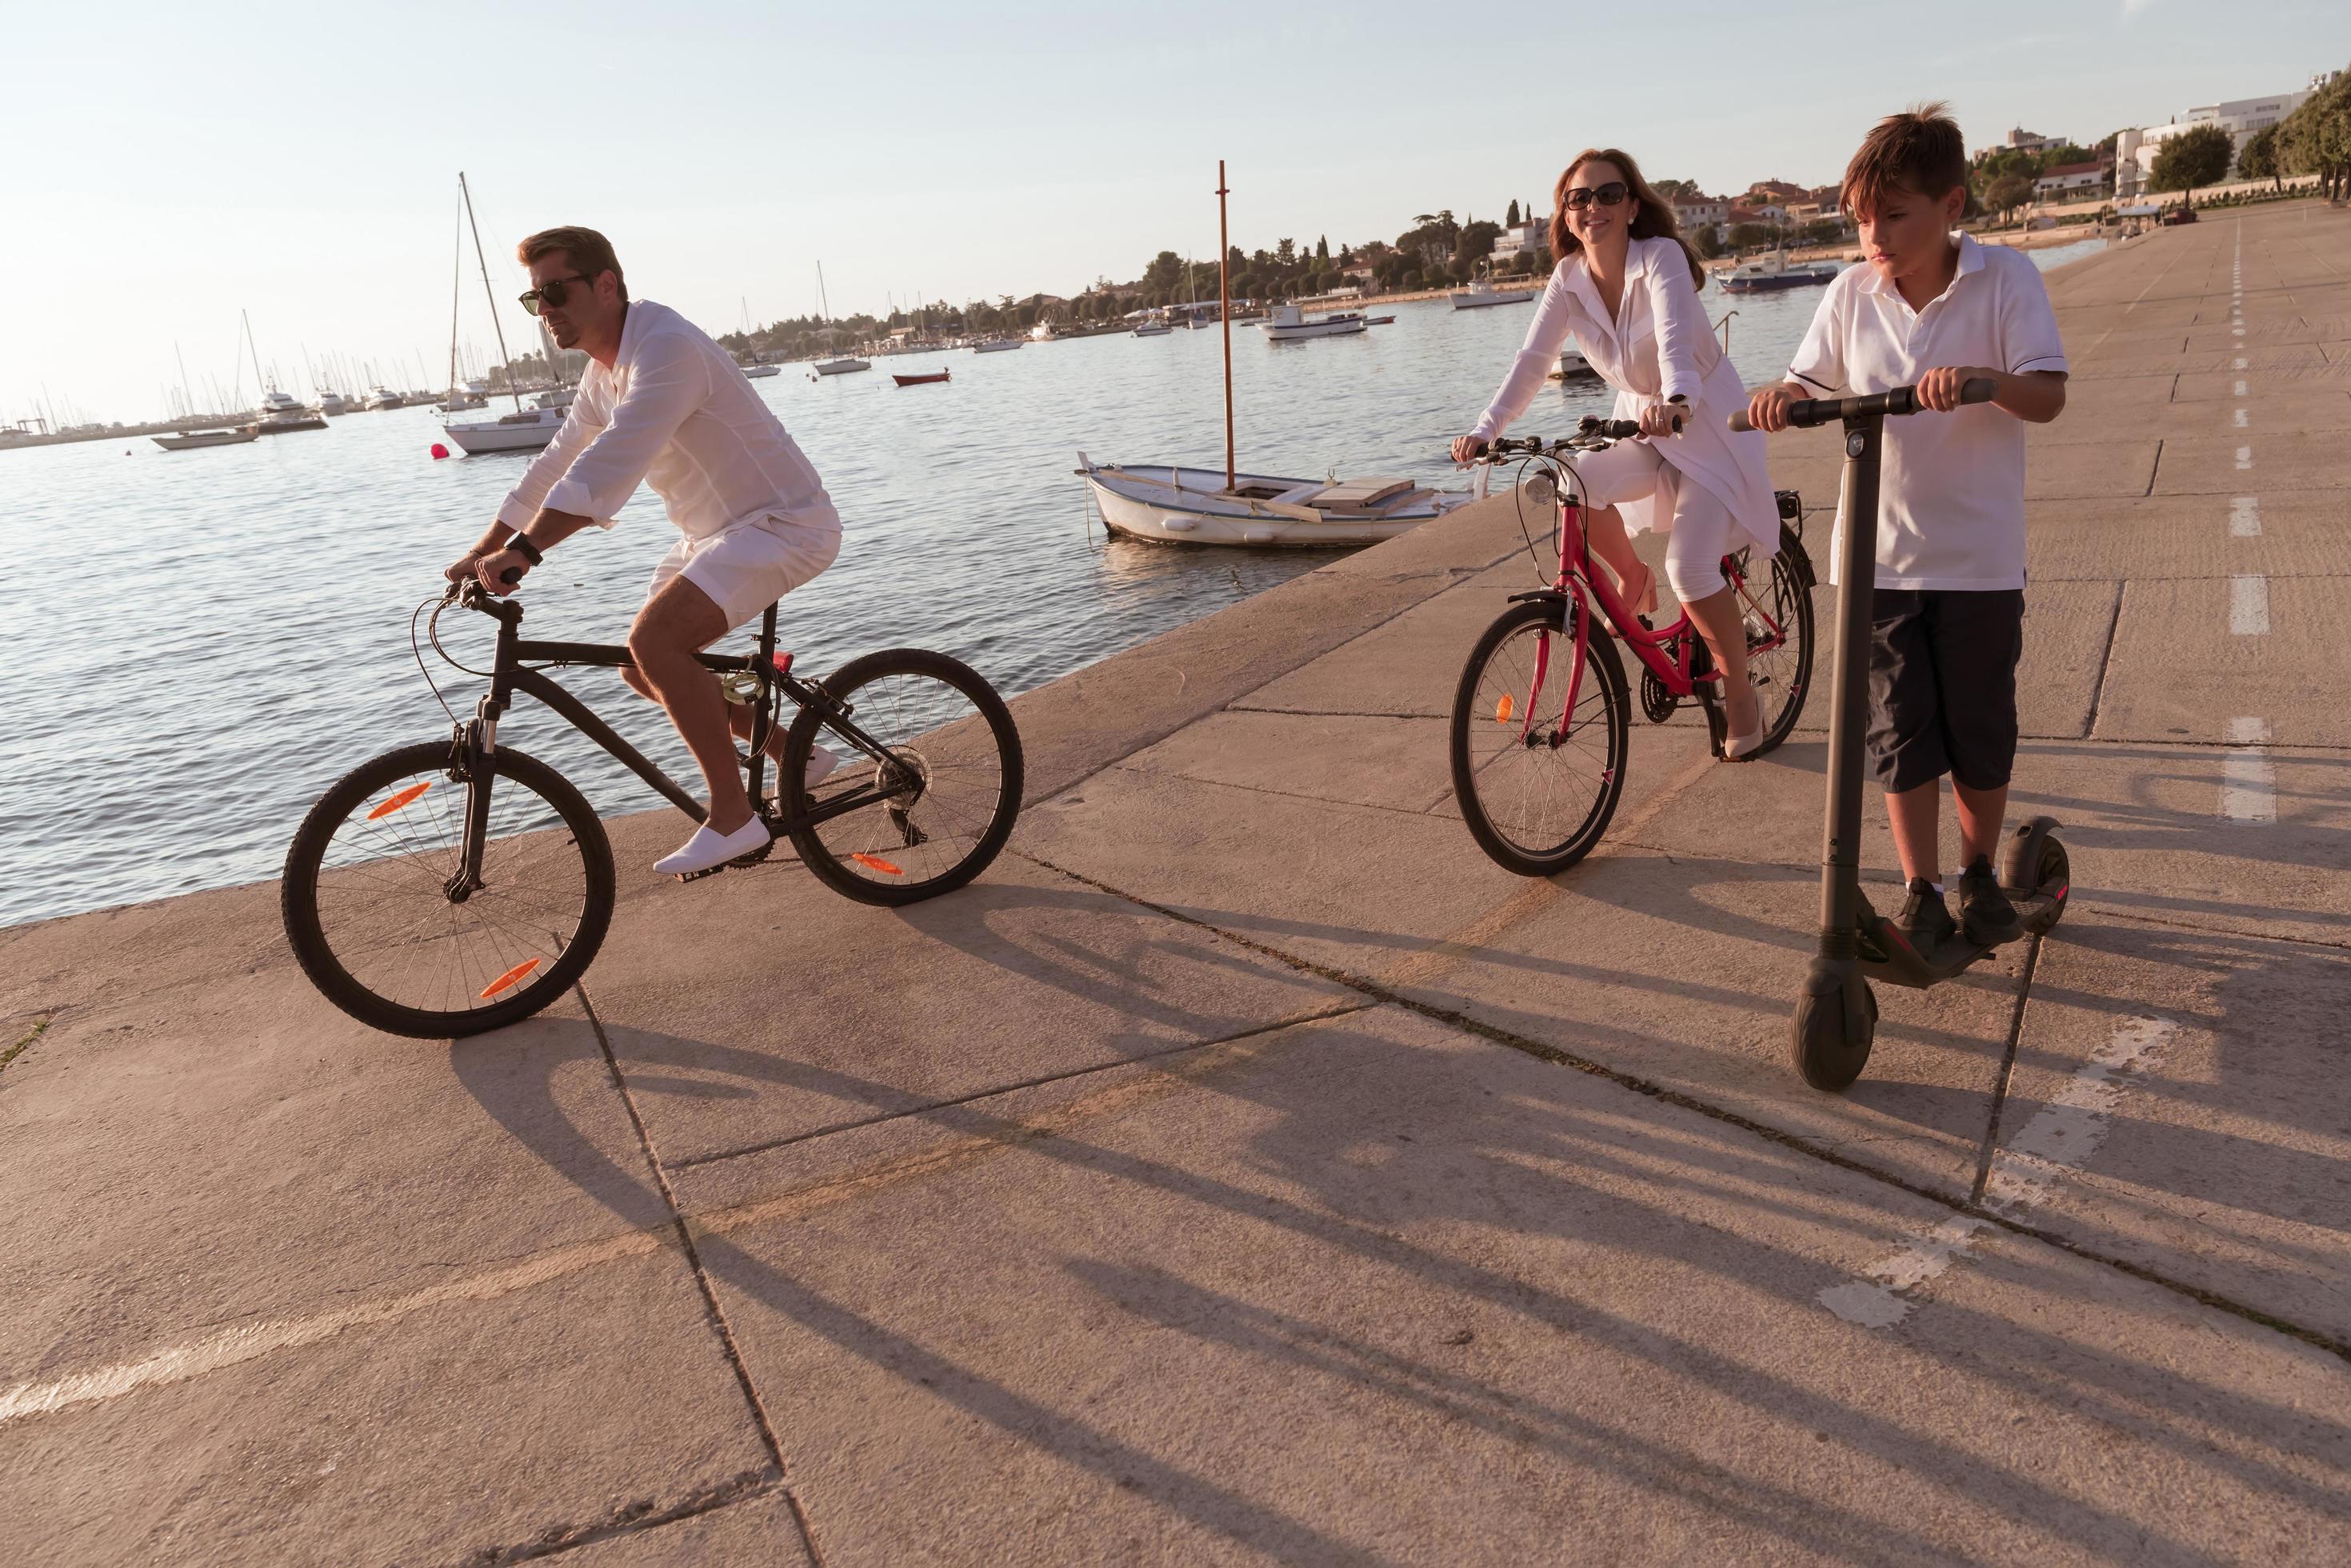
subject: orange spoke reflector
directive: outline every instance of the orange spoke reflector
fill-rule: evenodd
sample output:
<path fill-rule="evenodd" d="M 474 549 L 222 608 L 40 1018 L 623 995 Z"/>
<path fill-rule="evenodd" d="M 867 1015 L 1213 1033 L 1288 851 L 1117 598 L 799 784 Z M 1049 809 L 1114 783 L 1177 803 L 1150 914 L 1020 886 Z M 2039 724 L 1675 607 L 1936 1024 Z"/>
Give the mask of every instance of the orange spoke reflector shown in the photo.
<path fill-rule="evenodd" d="M 486 999 L 510 988 L 530 974 L 540 963 L 541 959 L 534 957 L 512 968 L 496 979 L 479 994 L 478 999 Z"/>
<path fill-rule="evenodd" d="M 431 781 L 427 780 L 401 790 L 391 796 L 369 812 L 366 820 L 374 821 L 399 810 L 415 800 L 431 788 Z"/>
<path fill-rule="evenodd" d="M 852 852 L 851 858 L 860 863 L 881 873 L 895 876 L 905 874 L 900 867 L 877 856 L 862 852 Z"/>
<path fill-rule="evenodd" d="M 1507 724 L 1511 718 L 1514 709 L 1514 700 L 1512 695 L 1506 693 L 1498 701 L 1495 716 L 1498 723 Z"/>

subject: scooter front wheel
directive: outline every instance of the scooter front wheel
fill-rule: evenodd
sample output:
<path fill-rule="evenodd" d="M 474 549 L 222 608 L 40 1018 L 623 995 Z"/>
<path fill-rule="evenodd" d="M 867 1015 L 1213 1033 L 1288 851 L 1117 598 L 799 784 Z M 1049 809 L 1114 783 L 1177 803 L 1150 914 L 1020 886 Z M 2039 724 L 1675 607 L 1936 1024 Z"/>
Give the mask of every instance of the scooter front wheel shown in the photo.
<path fill-rule="evenodd" d="M 1791 1033 L 1792 1062 L 1808 1086 L 1830 1093 L 1843 1091 L 1859 1077 L 1871 1053 L 1878 1011 L 1873 990 L 1857 972 L 1841 972 L 1818 960 L 1794 1010 Z M 1859 988 L 1849 999 L 1846 989 L 1848 986 Z"/>

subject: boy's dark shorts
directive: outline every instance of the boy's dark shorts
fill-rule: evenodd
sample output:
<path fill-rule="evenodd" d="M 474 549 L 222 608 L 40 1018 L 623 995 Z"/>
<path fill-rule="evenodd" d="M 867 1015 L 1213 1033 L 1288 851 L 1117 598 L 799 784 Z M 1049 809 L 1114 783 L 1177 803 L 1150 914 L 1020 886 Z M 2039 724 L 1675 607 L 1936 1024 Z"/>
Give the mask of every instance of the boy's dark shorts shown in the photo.
<path fill-rule="evenodd" d="M 1879 588 L 1875 591 L 1869 673 L 1870 713 L 1865 751 L 1873 778 L 1887 790 L 1900 793 L 1949 774 L 1969 789 L 1992 790 L 2010 782 L 2016 745 L 2015 670 L 2022 651 L 2022 591 L 1940 591 Z"/>

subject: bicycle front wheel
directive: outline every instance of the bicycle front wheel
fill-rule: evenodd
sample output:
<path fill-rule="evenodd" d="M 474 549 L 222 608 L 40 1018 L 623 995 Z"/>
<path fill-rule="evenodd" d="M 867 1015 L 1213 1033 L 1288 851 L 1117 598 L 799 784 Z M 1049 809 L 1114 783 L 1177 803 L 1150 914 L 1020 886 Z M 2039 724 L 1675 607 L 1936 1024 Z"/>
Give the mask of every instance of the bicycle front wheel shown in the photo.
<path fill-rule="evenodd" d="M 1606 634 L 1592 634 L 1573 713 L 1566 711 L 1574 643 L 1555 600 L 1515 604 L 1491 625 L 1472 650 L 1458 686 L 1448 730 L 1453 786 L 1464 820 L 1476 841 L 1495 862 L 1520 875 L 1547 876 L 1573 865 L 1599 843 L 1621 796 L 1629 742 L 1628 694 L 1620 657 Z M 1543 672 L 1541 692 L 1534 687 L 1537 666 Z"/>
<path fill-rule="evenodd" d="M 906 904 L 961 888 L 991 863 L 1009 836 L 1022 799 L 1023 758 L 1018 730 L 1003 700 L 978 674 L 946 654 L 899 648 L 855 658 L 820 684 L 843 717 L 807 706 L 796 716 L 786 740 L 784 805 L 792 841 L 807 867 L 837 892 L 860 902 L 891 906 Z M 812 750 L 820 741 L 841 758 L 836 770 L 812 793 L 803 784 Z"/>
<path fill-rule="evenodd" d="M 510 1025 L 540 1010 L 577 981 L 606 934 L 614 902 L 614 871 L 606 833 L 584 797 L 549 767 L 522 753 L 501 747 L 470 783 L 451 778 L 449 742 L 402 747 L 362 765 L 333 786 L 305 818 L 289 849 L 280 894 L 285 927 L 298 961 L 323 995 L 349 1015 L 381 1030 L 420 1038 L 453 1038 Z M 468 815 L 484 824 L 477 886 L 462 874 Z"/>

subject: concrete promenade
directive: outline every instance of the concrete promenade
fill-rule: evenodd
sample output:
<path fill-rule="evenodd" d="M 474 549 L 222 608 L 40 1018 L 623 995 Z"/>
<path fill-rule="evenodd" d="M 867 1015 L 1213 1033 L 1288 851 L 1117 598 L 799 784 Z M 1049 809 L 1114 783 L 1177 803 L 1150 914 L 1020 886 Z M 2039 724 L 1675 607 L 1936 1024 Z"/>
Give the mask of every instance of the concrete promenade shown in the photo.
<path fill-rule="evenodd" d="M 2075 370 L 2065 416 L 2032 435 L 2032 576 L 2017 810 L 2064 821 L 2075 894 L 2054 935 L 1929 995 L 1889 989 L 1869 1071 L 1843 1097 L 1807 1091 L 1785 1063 L 1786 1019 L 1812 942 L 1823 750 L 1817 724 L 1759 766 L 1709 764 L 1695 721 L 1635 730 L 1628 794 L 1604 850 L 1553 883 L 1513 879 L 1476 852 L 1447 796 L 1441 716 L 1474 633 L 1534 574 L 1500 501 L 1320 570 L 1019 700 L 1032 794 L 1010 852 L 970 891 L 898 913 L 843 903 L 788 862 L 679 887 L 648 869 L 679 832 L 669 812 L 616 821 L 622 904 L 581 991 L 529 1025 L 452 1046 L 374 1036 L 328 1008 L 292 966 L 267 884 L 0 931 L 0 1558 L 14 1563 L 677 1563 L 2351 1561 L 2351 722 L 2342 630 L 2351 574 L 2351 214 L 2302 203 L 2161 232 L 2065 269 L 2053 286 Z M 1839 448 L 1823 431 L 1774 447 L 1824 568 Z M 1875 814 L 1865 855 L 1890 885 L 1892 852 Z"/>

